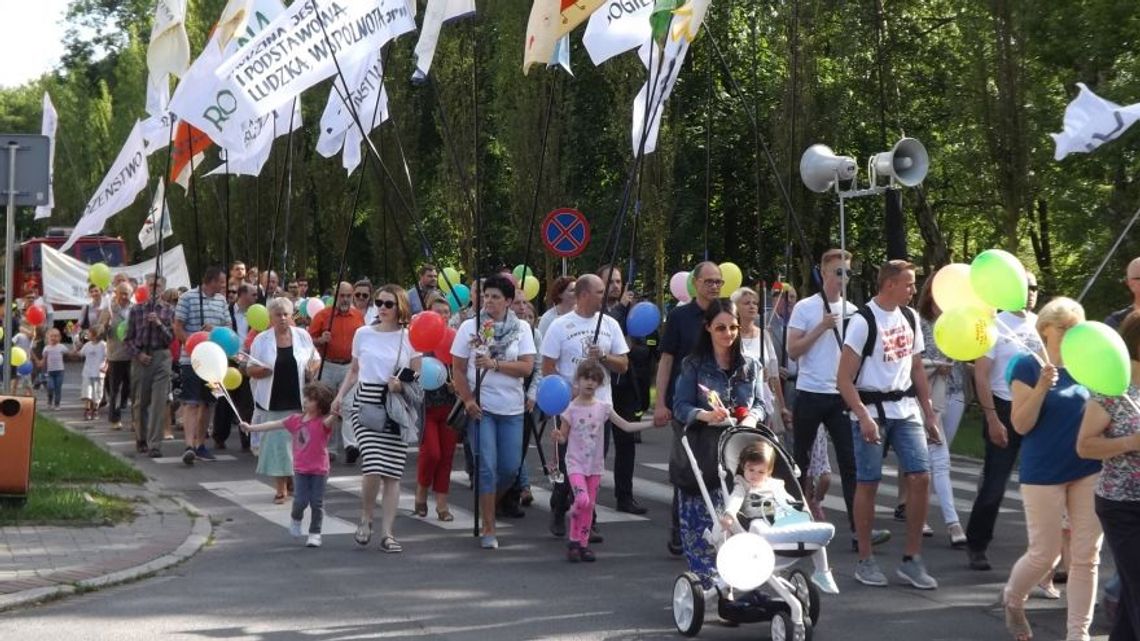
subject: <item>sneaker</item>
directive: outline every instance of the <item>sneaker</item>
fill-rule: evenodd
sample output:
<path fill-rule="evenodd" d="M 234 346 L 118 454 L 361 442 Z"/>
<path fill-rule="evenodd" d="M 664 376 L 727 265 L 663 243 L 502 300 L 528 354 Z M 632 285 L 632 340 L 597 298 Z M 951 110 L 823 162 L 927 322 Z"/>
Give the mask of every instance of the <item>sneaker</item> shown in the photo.
<path fill-rule="evenodd" d="M 963 529 L 960 523 L 952 523 L 947 528 L 950 544 L 952 548 L 960 548 L 966 545 L 967 541 L 967 538 Z"/>
<path fill-rule="evenodd" d="M 592 524 L 589 535 L 588 542 L 594 544 L 599 544 L 604 542 L 604 538 L 598 529 L 596 521 Z"/>
<path fill-rule="evenodd" d="M 185 465 L 193 465 L 196 458 L 195 451 L 191 448 L 187 447 L 184 452 L 182 456 L 182 460 Z"/>
<path fill-rule="evenodd" d="M 203 460 L 208 461 L 215 461 L 216 457 L 208 450 L 204 444 L 198 446 L 194 451 L 196 457 Z"/>
<path fill-rule="evenodd" d="M 888 581 L 875 560 L 874 557 L 859 560 L 853 577 L 859 582 L 865 585 L 879 587 L 884 587 L 888 585 Z"/>
<path fill-rule="evenodd" d="M 902 522 L 905 522 L 906 518 L 906 504 L 900 504 L 894 509 L 893 516 L 894 520 Z"/>
<path fill-rule="evenodd" d="M 891 538 L 891 531 L 884 529 L 873 529 L 871 532 L 871 544 L 873 547 L 888 542 Z M 852 532 L 851 541 L 852 551 L 858 551 L 858 541 L 856 535 Z"/>
<path fill-rule="evenodd" d="M 647 513 L 648 509 L 642 505 L 632 497 L 617 500 L 616 511 L 623 512 L 635 515 L 643 515 Z"/>
<path fill-rule="evenodd" d="M 829 594 L 839 594 L 839 589 L 830 570 L 826 571 L 818 571 L 813 573 L 811 577 L 812 582 L 823 592 Z"/>
<path fill-rule="evenodd" d="M 321 546 L 321 534 L 317 533 L 313 533 L 308 535 L 305 546 L 311 548 L 316 548 Z"/>
<path fill-rule="evenodd" d="M 581 562 L 595 562 L 596 558 L 595 554 L 587 547 L 581 547 L 579 553 Z"/>
<path fill-rule="evenodd" d="M 162 453 L 160 449 L 154 448 L 149 450 L 147 454 L 149 458 L 156 459 L 162 457 Z"/>
<path fill-rule="evenodd" d="M 298 538 L 302 536 L 302 521 L 298 520 L 291 520 L 289 530 L 292 537 Z"/>
<path fill-rule="evenodd" d="M 988 571 L 992 567 L 985 552 L 979 550 L 967 549 L 968 561 L 969 569 L 981 571 Z"/>
<path fill-rule="evenodd" d="M 932 527 L 928 523 L 924 523 L 922 533 L 922 537 L 929 538 L 934 536 L 934 531 Z"/>
<path fill-rule="evenodd" d="M 482 549 L 497 549 L 499 546 L 497 539 L 495 535 L 482 535 L 480 538 L 480 545 Z"/>
<path fill-rule="evenodd" d="M 920 556 L 917 555 L 908 560 L 905 560 L 897 567 L 896 574 L 898 578 L 918 589 L 927 590 L 937 589 L 938 583 L 933 577 L 928 574 Z"/>
<path fill-rule="evenodd" d="M 575 563 L 579 562 L 581 558 L 580 554 L 581 548 L 579 543 L 575 541 L 568 542 L 566 557 L 568 562 Z"/>
<path fill-rule="evenodd" d="M 562 538 L 566 536 L 565 514 L 561 514 L 557 512 L 552 512 L 551 523 L 549 529 L 552 535 L 558 538 Z"/>

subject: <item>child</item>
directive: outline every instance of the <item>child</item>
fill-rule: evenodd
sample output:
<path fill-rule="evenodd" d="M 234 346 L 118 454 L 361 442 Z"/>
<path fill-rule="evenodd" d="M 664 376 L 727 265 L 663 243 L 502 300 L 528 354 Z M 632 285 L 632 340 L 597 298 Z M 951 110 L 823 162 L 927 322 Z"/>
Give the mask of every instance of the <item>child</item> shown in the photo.
<path fill-rule="evenodd" d="M 91 421 L 95 419 L 103 394 L 103 374 L 106 368 L 106 346 L 99 332 L 93 328 L 86 331 L 87 342 L 79 349 L 79 353 L 84 357 L 83 378 L 81 397 L 85 404 L 85 420 Z"/>
<path fill-rule="evenodd" d="M 772 477 L 775 463 L 775 450 L 771 444 L 763 441 L 757 441 L 744 449 L 740 455 L 732 492 L 726 503 L 725 513 L 721 516 L 721 525 L 734 532 L 740 532 L 744 530 L 737 518 L 739 513 L 747 525 L 749 533 L 762 534 L 771 529 L 780 527 L 780 518 L 786 514 L 796 512 L 792 505 L 796 500 L 786 491 L 783 481 Z M 821 546 L 812 556 L 815 571 L 811 579 L 821 591 L 830 594 L 838 594 L 838 589 L 828 565 L 825 547 Z"/>
<path fill-rule="evenodd" d="M 635 432 L 653 427 L 653 420 L 629 422 L 617 414 L 611 405 L 595 400 L 595 392 L 605 381 L 604 369 L 596 360 L 587 359 L 578 366 L 575 377 L 578 394 L 561 416 L 561 426 L 553 432 L 556 442 L 568 442 L 565 459 L 574 501 L 571 509 L 567 558 L 570 562 L 595 562 L 595 555 L 588 547 L 597 493 L 604 470 L 604 425 L 607 420 L 627 432 Z"/>
<path fill-rule="evenodd" d="M 336 417 L 330 413 L 334 393 L 328 385 L 320 382 L 314 382 L 305 385 L 302 391 L 303 401 L 303 415 L 290 415 L 286 419 L 252 425 L 244 421 L 239 425 L 245 432 L 259 432 L 284 428 L 292 434 L 292 447 L 294 458 L 294 497 L 291 515 L 290 533 L 295 537 L 301 537 L 302 518 L 306 507 L 311 509 L 309 533 L 305 547 L 320 547 L 323 515 L 323 497 L 329 470 L 328 444 Z"/>
<path fill-rule="evenodd" d="M 31 325 L 21 324 L 18 333 L 13 337 L 12 346 L 22 348 L 30 359 L 26 367 L 15 368 L 11 384 L 11 394 L 17 394 L 22 385 L 23 395 L 28 396 L 33 395 L 32 374 L 34 367 L 34 360 L 32 334 Z"/>
<path fill-rule="evenodd" d="M 42 350 L 42 357 L 37 360 L 37 366 L 46 370 L 47 380 L 47 402 L 49 407 L 59 409 L 65 367 L 64 359 L 68 352 L 68 348 L 61 343 L 62 336 L 58 329 L 52 328 L 47 333 L 47 343 Z"/>

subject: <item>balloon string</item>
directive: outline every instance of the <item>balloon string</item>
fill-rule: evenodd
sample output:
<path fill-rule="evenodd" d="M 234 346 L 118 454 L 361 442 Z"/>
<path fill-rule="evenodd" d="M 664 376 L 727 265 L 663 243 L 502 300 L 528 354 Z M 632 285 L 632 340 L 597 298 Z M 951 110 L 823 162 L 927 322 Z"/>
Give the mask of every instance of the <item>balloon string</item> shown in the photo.
<path fill-rule="evenodd" d="M 228 392 L 221 382 L 213 382 L 209 384 L 220 392 L 230 406 L 234 413 L 234 415 L 240 417 L 241 413 L 237 409 Z"/>
<path fill-rule="evenodd" d="M 1128 394 L 1126 390 L 1121 396 L 1133 409 L 1140 416 L 1140 408 L 1137 404 Z"/>
<path fill-rule="evenodd" d="M 1007 338 L 1013 341 L 1022 347 L 1036 359 L 1039 365 L 1043 366 L 1049 362 L 1047 353 L 1041 354 L 1033 349 L 1017 334 L 1009 327 L 996 315 L 994 319 L 997 326 L 1005 332 Z"/>

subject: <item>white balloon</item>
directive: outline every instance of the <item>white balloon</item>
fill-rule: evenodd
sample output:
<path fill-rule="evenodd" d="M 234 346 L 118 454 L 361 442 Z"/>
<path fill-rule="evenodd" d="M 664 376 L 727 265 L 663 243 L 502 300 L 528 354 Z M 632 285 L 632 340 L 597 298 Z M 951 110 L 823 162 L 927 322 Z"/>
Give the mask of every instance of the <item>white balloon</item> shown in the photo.
<path fill-rule="evenodd" d="M 309 318 L 313 317 L 325 308 L 323 300 L 318 297 L 310 297 L 308 301 L 306 308 Z"/>
<path fill-rule="evenodd" d="M 775 556 L 770 544 L 760 536 L 752 533 L 744 532 L 732 536 L 720 548 L 717 554 L 716 565 L 720 576 L 733 588 L 744 591 L 753 590 L 764 584 L 770 577 L 774 569 Z"/>
<path fill-rule="evenodd" d="M 204 341 L 196 346 L 191 356 L 192 369 L 199 378 L 208 383 L 221 383 L 228 368 L 227 358 L 223 349 L 215 343 Z"/>

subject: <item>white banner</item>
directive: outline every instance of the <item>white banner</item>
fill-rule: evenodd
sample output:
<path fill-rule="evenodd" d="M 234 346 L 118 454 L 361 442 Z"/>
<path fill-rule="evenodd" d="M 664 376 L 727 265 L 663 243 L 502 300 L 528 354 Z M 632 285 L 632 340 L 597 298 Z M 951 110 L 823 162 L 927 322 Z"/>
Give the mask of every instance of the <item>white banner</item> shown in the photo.
<path fill-rule="evenodd" d="M 36 220 L 50 217 L 51 211 L 54 206 L 53 184 L 54 180 L 54 154 L 56 135 L 58 123 L 58 115 L 46 90 L 42 100 L 43 108 L 41 133 L 49 138 L 49 171 L 48 204 L 36 207 L 34 216 Z"/>
<path fill-rule="evenodd" d="M 159 179 L 152 203 L 138 236 L 139 242 L 142 249 L 146 249 L 158 243 L 157 227 L 161 218 L 163 238 L 170 238 L 173 234 L 172 223 L 169 208 L 164 206 L 165 202 L 165 194 L 164 179 Z M 165 210 L 165 214 L 159 214 Z"/>
<path fill-rule="evenodd" d="M 316 149 L 323 157 L 331 157 L 343 150 L 342 166 L 351 174 L 361 161 L 361 146 L 363 139 L 342 96 L 347 94 L 351 99 L 363 126 L 369 131 L 388 119 L 388 100 L 386 90 L 383 85 L 383 70 L 381 64 L 381 57 L 378 53 L 368 58 L 350 61 L 349 65 L 344 67 L 346 77 L 355 88 L 348 93 L 339 78 L 335 79 L 320 124 L 320 135 Z M 379 91 L 379 105 L 377 101 L 377 91 Z"/>
<path fill-rule="evenodd" d="M 88 286 L 88 273 L 90 266 L 43 243 L 40 247 L 42 254 L 43 293 L 47 302 L 53 305 L 68 305 L 81 306 L 89 303 Z M 162 262 L 163 273 L 168 288 L 190 287 L 191 283 L 182 246 L 177 246 L 163 253 Z M 155 258 L 130 266 L 111 267 L 112 273 L 124 273 L 143 282 L 146 275 L 154 272 Z"/>
<path fill-rule="evenodd" d="M 689 48 L 689 42 L 684 39 L 667 38 L 664 52 L 653 42 L 646 43 L 639 52 L 643 62 L 652 74 L 652 83 L 646 82 L 638 93 L 633 102 L 633 111 L 631 132 L 633 154 L 635 158 L 640 153 L 649 154 L 655 151 L 664 108 L 683 66 L 685 56 Z M 647 107 L 649 111 L 648 118 L 649 132 L 644 141 L 644 149 L 641 148 L 643 133 L 645 129 Z M 653 56 L 651 63 L 649 55 Z"/>
<path fill-rule="evenodd" d="M 256 37 L 220 65 L 216 74 L 228 88 L 234 89 L 234 103 L 243 104 L 252 116 L 269 113 L 316 84 L 337 73 L 333 55 L 339 60 L 352 58 L 360 52 L 376 52 L 392 38 L 415 29 L 414 14 L 406 0 L 301 0 L 291 6 Z"/>
<path fill-rule="evenodd" d="M 153 115 L 142 122 L 142 130 L 146 152 L 148 156 L 161 149 L 165 149 L 170 143 L 171 138 L 177 125 L 177 117 L 171 112 L 166 112 L 157 115 Z"/>
<path fill-rule="evenodd" d="M 615 56 L 639 47 L 650 40 L 652 32 L 649 19 L 655 4 L 654 0 L 607 0 L 609 1 L 590 16 L 582 41 L 593 63 L 598 65 Z"/>
<path fill-rule="evenodd" d="M 412 78 L 413 82 L 418 83 L 424 81 L 430 72 L 442 25 L 447 22 L 476 13 L 475 0 L 428 0 L 419 36 L 414 50 L 415 68 Z"/>
<path fill-rule="evenodd" d="M 67 251 L 77 239 L 83 236 L 97 233 L 101 231 L 107 219 L 131 204 L 138 194 L 146 187 L 149 176 L 143 139 L 141 122 L 137 120 L 126 142 L 108 173 L 89 202 L 67 241 L 61 246 L 61 251 Z"/>
<path fill-rule="evenodd" d="M 147 52 L 147 61 L 150 78 L 154 80 L 165 79 L 169 73 L 181 77 L 187 70 L 190 60 L 190 46 L 185 26 L 187 0 L 158 0 L 155 11 L 155 16 Z"/>
<path fill-rule="evenodd" d="M 1063 132 L 1056 134 L 1050 134 L 1056 143 L 1055 160 L 1060 160 L 1070 153 L 1089 153 L 1105 143 L 1117 139 L 1134 123 L 1140 118 L 1140 103 L 1124 107 L 1103 99 L 1096 95 L 1084 83 L 1077 83 L 1080 90 L 1078 95 L 1066 108 L 1063 123 Z"/>
<path fill-rule="evenodd" d="M 206 174 L 207 176 L 222 175 L 241 175 L 258 176 L 270 155 L 274 138 L 289 134 L 290 123 L 294 132 L 302 127 L 301 101 L 299 97 L 293 104 L 294 109 L 291 116 L 287 106 L 255 119 L 243 125 L 246 137 L 253 141 L 250 146 L 240 152 L 232 152 L 222 147 L 219 154 L 222 164 Z"/>

